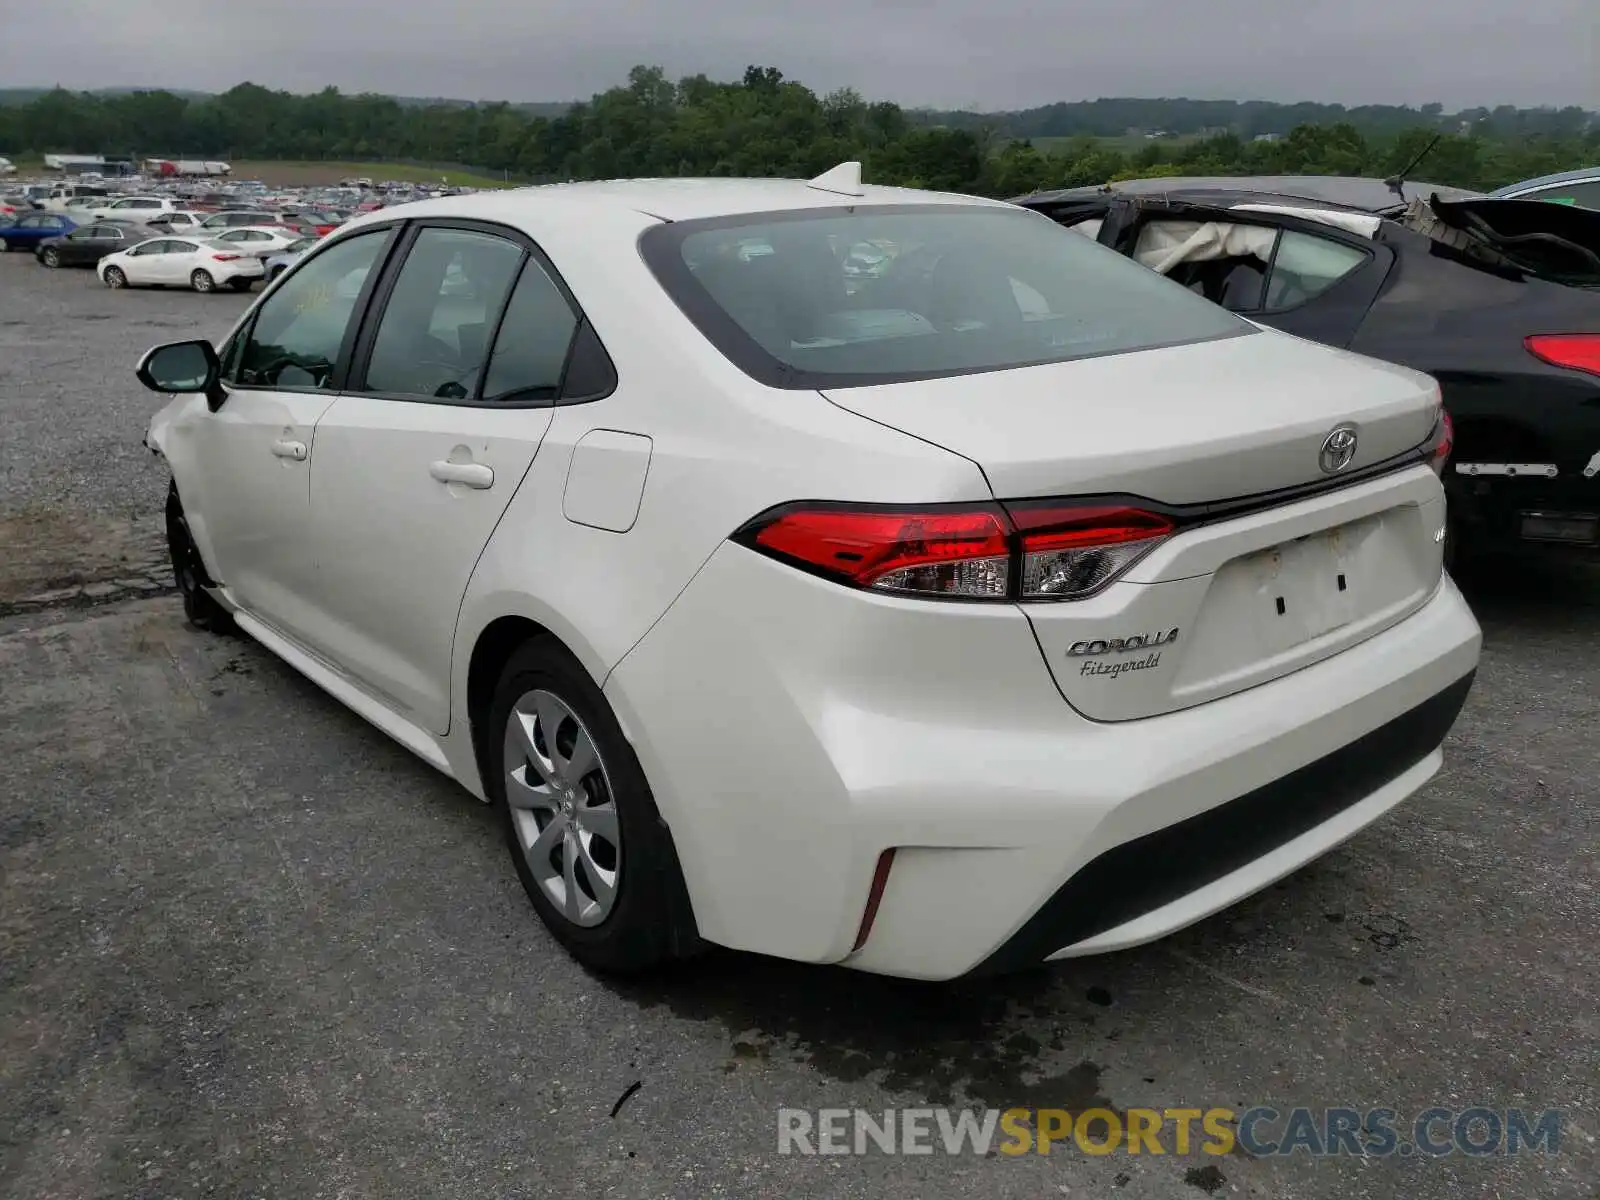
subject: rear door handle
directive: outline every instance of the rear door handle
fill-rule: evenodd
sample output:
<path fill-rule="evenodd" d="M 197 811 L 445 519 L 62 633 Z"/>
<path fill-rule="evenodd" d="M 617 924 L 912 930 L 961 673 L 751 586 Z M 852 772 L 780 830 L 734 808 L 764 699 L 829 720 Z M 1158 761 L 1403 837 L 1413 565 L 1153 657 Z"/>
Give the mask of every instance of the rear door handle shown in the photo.
<path fill-rule="evenodd" d="M 296 461 L 305 461 L 308 456 L 308 449 L 305 442 L 283 439 L 274 442 L 272 446 L 272 452 L 275 456 Z"/>
<path fill-rule="evenodd" d="M 461 463 L 444 460 L 437 460 L 430 464 L 430 476 L 441 483 L 455 483 L 481 490 L 492 487 L 494 480 L 493 470 L 487 465 L 472 463 Z"/>

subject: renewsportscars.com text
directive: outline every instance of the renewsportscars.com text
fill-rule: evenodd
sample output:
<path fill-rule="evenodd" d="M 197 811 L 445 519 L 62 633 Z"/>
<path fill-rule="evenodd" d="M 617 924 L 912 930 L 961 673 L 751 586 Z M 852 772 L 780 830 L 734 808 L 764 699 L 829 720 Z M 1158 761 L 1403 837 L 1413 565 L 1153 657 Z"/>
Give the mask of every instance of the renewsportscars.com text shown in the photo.
<path fill-rule="evenodd" d="M 779 1154 L 824 1155 L 898 1154 L 903 1155 L 1016 1155 L 1075 1152 L 1093 1155 L 1224 1155 L 1239 1151 L 1257 1157 L 1293 1155 L 1378 1157 L 1409 1156 L 1552 1154 L 1560 1152 L 1563 1114 L 1557 1110 L 1434 1107 L 1405 1117 L 1392 1108 L 1276 1108 L 1262 1104 L 1239 1112 L 1229 1108 L 1090 1109 L 1075 1113 L 1060 1109 L 966 1110 L 949 1108 L 777 1110 Z"/>

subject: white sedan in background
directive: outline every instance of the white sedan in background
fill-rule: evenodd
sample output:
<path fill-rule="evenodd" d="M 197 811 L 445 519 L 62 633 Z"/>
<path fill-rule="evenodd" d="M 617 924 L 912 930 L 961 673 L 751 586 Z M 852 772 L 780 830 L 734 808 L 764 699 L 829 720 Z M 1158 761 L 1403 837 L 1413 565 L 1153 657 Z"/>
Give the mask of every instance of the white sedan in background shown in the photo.
<path fill-rule="evenodd" d="M 209 240 L 214 244 L 225 246 L 238 253 L 264 260 L 284 252 L 290 247 L 305 240 L 304 235 L 295 230 L 282 227 L 243 227 L 212 235 Z"/>
<path fill-rule="evenodd" d="M 264 271 L 261 259 L 213 242 L 172 237 L 151 239 L 104 257 L 97 263 L 97 274 L 108 287 L 149 286 L 189 287 L 198 292 L 211 292 L 224 285 L 238 291 L 248 290 L 251 283 L 262 278 Z"/>
<path fill-rule="evenodd" d="M 167 535 L 188 616 L 202 628 L 242 630 L 441 772 L 495 805 L 517 874 L 553 936 L 591 967 L 634 971 L 707 943 L 930 980 L 1133 946 L 1181 928 L 1263 888 L 1377 821 L 1432 777 L 1479 660 L 1480 628 L 1442 567 L 1448 425 L 1430 377 L 1256 326 L 1040 215 L 994 201 L 864 185 L 847 166 L 815 180 L 672 180 L 578 184 L 430 200 L 369 214 L 320 241 L 245 314 L 219 349 L 195 339 L 152 349 L 137 370 L 146 387 L 176 395 L 152 420 L 145 442 L 171 466 Z M 865 243 L 901 249 L 852 293 L 838 249 Z"/>

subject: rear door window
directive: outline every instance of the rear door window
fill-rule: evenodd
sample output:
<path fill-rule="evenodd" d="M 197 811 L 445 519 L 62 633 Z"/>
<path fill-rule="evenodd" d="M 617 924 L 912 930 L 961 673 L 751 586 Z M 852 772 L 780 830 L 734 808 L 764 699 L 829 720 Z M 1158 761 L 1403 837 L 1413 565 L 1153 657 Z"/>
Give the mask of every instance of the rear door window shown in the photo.
<path fill-rule="evenodd" d="M 489 340 L 525 254 L 521 246 L 506 239 L 474 230 L 426 226 L 417 233 L 390 293 L 376 333 L 365 374 L 365 390 L 398 396 L 461 400 L 476 395 L 489 352 Z"/>

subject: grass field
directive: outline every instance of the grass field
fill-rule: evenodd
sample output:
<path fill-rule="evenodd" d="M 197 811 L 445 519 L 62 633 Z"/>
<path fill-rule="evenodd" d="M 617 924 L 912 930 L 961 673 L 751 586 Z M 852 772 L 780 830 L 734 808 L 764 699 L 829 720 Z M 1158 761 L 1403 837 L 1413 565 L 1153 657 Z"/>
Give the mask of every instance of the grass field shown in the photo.
<path fill-rule="evenodd" d="M 390 182 L 445 183 L 449 185 L 480 188 L 514 186 L 503 179 L 464 170 L 433 168 L 412 164 L 308 161 L 292 162 L 243 160 L 232 162 L 232 178 L 236 180 L 258 180 L 271 186 L 321 185 L 334 184 L 345 178 L 369 178 L 375 183 Z"/>

